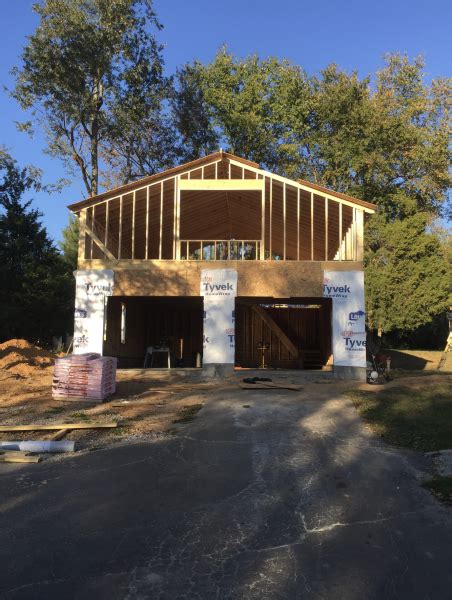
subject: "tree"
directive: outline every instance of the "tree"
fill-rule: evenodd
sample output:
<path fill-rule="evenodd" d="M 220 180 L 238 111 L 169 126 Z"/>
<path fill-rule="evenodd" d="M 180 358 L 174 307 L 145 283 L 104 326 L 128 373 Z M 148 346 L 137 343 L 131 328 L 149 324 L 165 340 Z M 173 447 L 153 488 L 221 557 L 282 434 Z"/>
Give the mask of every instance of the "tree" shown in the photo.
<path fill-rule="evenodd" d="M 372 218 L 367 228 L 366 275 L 366 295 L 368 323 L 371 329 L 380 329 L 385 332 L 408 332 L 413 331 L 431 322 L 433 318 L 446 310 L 448 303 L 450 273 L 437 236 L 426 231 L 427 219 L 426 214 L 420 213 L 391 223 L 380 222 L 385 218 L 381 215 L 377 215 Z"/>
<path fill-rule="evenodd" d="M 39 220 L 41 215 L 38 210 L 31 208 L 31 200 L 23 201 L 23 196 L 32 189 L 40 188 L 33 169 L 25 168 L 20 169 L 15 161 L 4 151 L 0 151 L 0 340 L 22 337 L 32 341 L 50 341 L 52 335 L 64 333 L 71 328 L 73 278 Z"/>
<path fill-rule="evenodd" d="M 122 168 L 126 180 L 142 172 L 134 169 L 136 132 L 146 130 L 147 140 L 152 140 L 154 131 L 157 139 L 161 138 L 162 123 L 160 117 L 164 112 L 164 100 L 169 96 L 170 82 L 163 75 L 162 49 L 149 29 L 161 29 L 150 0 L 45 0 L 32 6 L 40 18 L 40 23 L 23 51 L 21 68 L 12 70 L 17 80 L 12 94 L 24 109 L 31 109 L 33 117 L 42 125 L 47 135 L 49 154 L 61 158 L 72 174 L 78 171 L 81 175 L 88 195 L 96 195 L 99 190 L 99 174 L 101 157 L 107 172 L 110 165 Z M 148 152 L 155 162 L 154 146 L 151 142 Z M 140 159 L 140 167 L 147 168 L 150 164 Z M 23 129 L 31 130 L 31 121 L 23 125 Z"/>
<path fill-rule="evenodd" d="M 59 245 L 62 252 L 62 258 L 70 271 L 77 270 L 79 238 L 79 225 L 78 218 L 74 215 L 70 215 L 68 225 L 63 229 L 62 234 L 63 238 Z"/>
<path fill-rule="evenodd" d="M 300 144 L 300 129 L 295 130 L 295 123 L 306 123 L 309 112 L 309 86 L 307 78 L 301 68 L 291 65 L 288 61 L 272 58 L 261 60 L 255 55 L 242 60 L 236 59 L 223 46 L 211 64 L 206 65 L 196 62 L 192 65 L 187 65 L 179 71 L 176 99 L 173 103 L 177 125 L 184 139 L 191 143 L 193 151 L 211 147 L 216 143 L 233 153 L 257 162 L 270 169 L 289 175 L 294 174 L 293 165 L 297 163 Z"/>

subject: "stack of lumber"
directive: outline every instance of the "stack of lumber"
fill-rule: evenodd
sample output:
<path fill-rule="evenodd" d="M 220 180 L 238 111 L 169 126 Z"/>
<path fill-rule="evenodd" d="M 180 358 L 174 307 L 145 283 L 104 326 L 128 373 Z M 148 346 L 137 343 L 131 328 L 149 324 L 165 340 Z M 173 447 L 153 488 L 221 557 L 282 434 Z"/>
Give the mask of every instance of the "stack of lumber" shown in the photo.
<path fill-rule="evenodd" d="M 98 400 L 103 400 L 116 391 L 116 375 L 117 359 L 113 357 L 103 357 L 95 353 L 86 353 L 84 354 L 67 356 L 55 360 L 52 392 L 53 398 L 77 398 L 89 401 Z"/>

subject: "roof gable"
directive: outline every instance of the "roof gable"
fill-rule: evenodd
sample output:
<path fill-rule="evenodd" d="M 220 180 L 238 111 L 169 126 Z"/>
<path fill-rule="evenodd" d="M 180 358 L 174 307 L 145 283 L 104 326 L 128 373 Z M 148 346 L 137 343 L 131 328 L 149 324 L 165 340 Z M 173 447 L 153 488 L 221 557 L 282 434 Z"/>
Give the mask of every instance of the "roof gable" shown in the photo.
<path fill-rule="evenodd" d="M 368 212 L 374 212 L 377 208 L 375 204 L 332 190 L 305 180 L 300 179 L 296 181 L 283 177 L 261 169 L 257 163 L 229 153 L 220 150 L 216 152 L 183 164 L 123 185 L 68 205 L 68 208 L 75 213 L 94 204 L 135 191 L 136 190 L 169 178 L 175 177 L 220 161 L 231 161 L 247 167 L 256 172 L 256 177 L 260 174 L 261 176 L 276 177 L 290 185 L 301 186 L 305 189 L 319 192 L 340 200 L 344 200 L 357 206 L 364 208 Z"/>

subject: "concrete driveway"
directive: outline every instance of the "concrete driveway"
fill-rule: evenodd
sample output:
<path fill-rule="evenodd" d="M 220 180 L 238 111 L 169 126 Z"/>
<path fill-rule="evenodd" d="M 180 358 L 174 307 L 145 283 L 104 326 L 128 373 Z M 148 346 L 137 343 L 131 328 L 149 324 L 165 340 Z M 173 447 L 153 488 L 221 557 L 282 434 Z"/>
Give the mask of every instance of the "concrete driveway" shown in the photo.
<path fill-rule="evenodd" d="M 366 430 L 349 401 L 341 397 L 334 385 L 307 385 L 301 393 L 277 391 L 250 391 L 219 387 L 196 419 L 174 436 L 157 441 L 116 447 L 31 466 L 0 465 L 1 497 L 1 599 L 157 599 L 162 600 L 265 599 L 452 599 L 452 510 L 437 503 L 418 483 L 428 466 L 422 456 L 387 447 Z"/>

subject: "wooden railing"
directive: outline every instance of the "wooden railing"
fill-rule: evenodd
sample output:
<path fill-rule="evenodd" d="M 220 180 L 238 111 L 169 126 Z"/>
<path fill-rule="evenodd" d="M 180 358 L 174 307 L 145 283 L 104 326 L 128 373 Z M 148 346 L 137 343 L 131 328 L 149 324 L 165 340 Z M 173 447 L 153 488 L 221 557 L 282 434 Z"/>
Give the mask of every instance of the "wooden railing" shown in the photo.
<path fill-rule="evenodd" d="M 202 260 L 206 261 L 225 260 L 259 260 L 260 256 L 260 240 L 180 240 L 180 260 Z"/>

